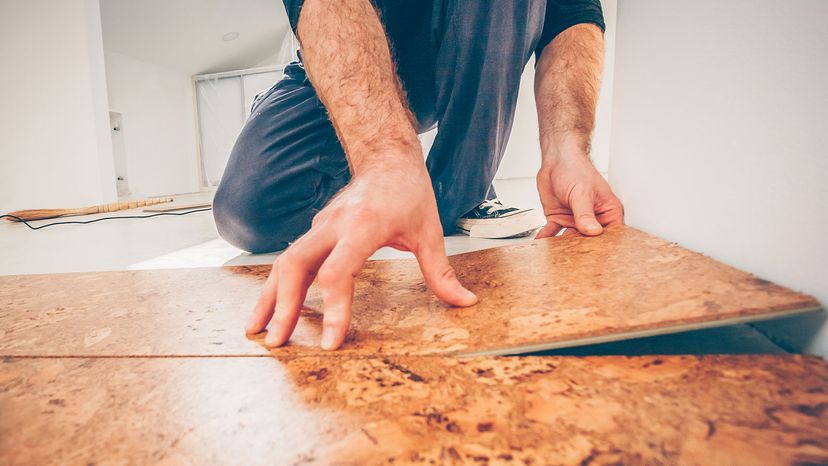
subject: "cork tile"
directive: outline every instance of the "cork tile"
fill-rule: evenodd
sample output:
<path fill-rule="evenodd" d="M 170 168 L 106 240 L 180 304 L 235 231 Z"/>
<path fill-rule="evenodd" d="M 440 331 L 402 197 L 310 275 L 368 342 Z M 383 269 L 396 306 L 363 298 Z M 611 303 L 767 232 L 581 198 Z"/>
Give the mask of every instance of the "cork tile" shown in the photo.
<path fill-rule="evenodd" d="M 450 259 L 462 281 L 480 297 L 480 303 L 467 309 L 448 308 L 427 292 L 416 262 L 407 260 L 370 261 L 362 271 L 356 289 L 354 321 L 343 351 L 367 354 L 506 354 L 625 339 L 641 335 L 674 332 L 747 320 L 788 315 L 820 307 L 813 298 L 776 285 L 631 228 L 616 227 L 597 238 L 555 238 L 454 256 Z M 0 339 L 0 355 L 262 354 L 263 334 L 248 342 L 241 329 L 258 296 L 269 266 L 4 277 L 0 279 L 0 315 L 7 324 Z M 321 326 L 319 291 L 314 286 L 307 297 L 306 309 L 289 346 L 276 350 L 277 354 L 316 354 Z"/>
<path fill-rule="evenodd" d="M 818 358 L 795 356 L 672 356 L 580 358 L 548 357 L 459 359 L 442 357 L 349 358 L 328 356 L 292 358 L 95 358 L 5 358 L 0 365 L 0 449 L 4 464 L 324 464 L 429 463 L 526 464 L 828 464 L 828 367 Z"/>
<path fill-rule="evenodd" d="M 243 325 L 259 293 L 260 284 L 257 276 L 219 268 L 173 270 L 155 270 L 0 277 L 0 319 L 4 324 L 0 329 L 0 355 L 237 355 L 268 354 L 262 346 L 245 338 Z"/>

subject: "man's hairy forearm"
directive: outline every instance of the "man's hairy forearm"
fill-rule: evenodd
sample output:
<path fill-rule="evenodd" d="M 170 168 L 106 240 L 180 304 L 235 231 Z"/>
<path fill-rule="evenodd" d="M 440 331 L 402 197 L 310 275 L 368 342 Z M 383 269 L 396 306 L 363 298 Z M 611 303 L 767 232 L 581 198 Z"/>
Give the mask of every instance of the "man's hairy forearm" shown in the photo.
<path fill-rule="evenodd" d="M 591 134 L 594 126 L 595 112 L 600 83 L 603 58 L 603 36 L 599 28 L 591 24 L 580 24 L 567 29 L 557 36 L 543 51 L 537 65 L 535 84 L 536 103 L 538 110 L 541 146 L 544 162 L 551 162 L 562 155 L 575 153 L 589 155 Z"/>
<path fill-rule="evenodd" d="M 422 162 L 421 152 L 412 118 L 397 75 L 386 35 L 377 13 L 369 0 L 306 0 L 301 13 L 297 31 L 307 72 L 320 98 L 325 105 L 355 174 L 387 157 L 405 158 Z"/>

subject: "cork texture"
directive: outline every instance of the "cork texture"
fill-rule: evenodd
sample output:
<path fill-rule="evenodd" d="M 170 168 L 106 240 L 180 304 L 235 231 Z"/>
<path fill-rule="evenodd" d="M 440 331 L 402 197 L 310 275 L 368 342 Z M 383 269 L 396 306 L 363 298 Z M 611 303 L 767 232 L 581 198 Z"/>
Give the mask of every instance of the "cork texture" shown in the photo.
<path fill-rule="evenodd" d="M 410 260 L 369 261 L 365 266 L 356 285 L 352 328 L 341 352 L 366 355 L 466 354 L 504 354 L 628 338 L 644 333 L 674 332 L 706 326 L 725 325 L 735 321 L 779 317 L 820 308 L 816 299 L 774 284 L 630 227 L 613 227 L 597 238 L 552 238 L 450 257 L 461 281 L 477 294 L 481 302 L 469 308 L 449 308 L 427 291 L 416 263 Z M 0 277 L 0 316 L 5 324 L 0 332 L 0 356 L 262 355 L 263 334 L 247 339 L 241 330 L 258 296 L 270 266 L 237 267 Z M 281 355 L 319 355 L 322 304 L 315 284 L 308 295 L 304 312 L 288 346 L 273 351 Z"/>
<path fill-rule="evenodd" d="M 168 358 L 4 358 L 0 364 L 0 463 L 10 465 L 55 464 L 162 464 L 167 465 L 256 464 L 622 464 L 747 465 L 828 464 L 828 366 L 818 358 L 797 356 L 704 356 L 457 358 L 427 356 L 371 358 L 334 355 L 320 357 Z"/>

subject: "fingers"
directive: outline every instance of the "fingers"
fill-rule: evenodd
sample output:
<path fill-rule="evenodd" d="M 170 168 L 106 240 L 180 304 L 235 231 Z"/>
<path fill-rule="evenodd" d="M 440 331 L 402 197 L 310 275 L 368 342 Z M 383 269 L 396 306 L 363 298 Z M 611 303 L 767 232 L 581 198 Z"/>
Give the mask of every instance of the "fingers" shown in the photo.
<path fill-rule="evenodd" d="M 610 207 L 603 212 L 599 213 L 597 217 L 600 223 L 605 226 L 624 225 L 624 210 L 623 206 L 617 198 L 613 198 L 610 202 Z"/>
<path fill-rule="evenodd" d="M 570 200 L 570 206 L 573 213 L 576 228 L 583 234 L 587 236 L 594 236 L 599 235 L 603 232 L 603 228 L 596 218 L 594 211 L 594 199 L 589 195 L 583 192 L 573 191 Z"/>
<path fill-rule="evenodd" d="M 279 257 L 274 262 L 270 273 L 265 284 L 262 289 L 259 299 L 245 327 L 245 332 L 249 335 L 256 334 L 264 330 L 266 326 L 273 314 L 277 296 L 278 270 Z"/>
<path fill-rule="evenodd" d="M 331 235 L 321 230 L 313 230 L 296 242 L 280 257 L 276 282 L 277 289 L 275 295 L 275 309 L 265 341 L 265 346 L 281 346 L 287 341 L 294 330 L 309 287 L 313 280 L 320 265 L 327 257 L 333 246 L 333 239 Z M 262 305 L 270 304 L 269 300 Z"/>
<path fill-rule="evenodd" d="M 453 306 L 464 307 L 474 305 L 478 300 L 476 295 L 464 287 L 457 278 L 453 269 L 450 265 L 445 253 L 443 238 L 440 233 L 432 235 L 423 242 L 415 253 L 422 272 L 427 285 L 438 298 Z"/>
<path fill-rule="evenodd" d="M 539 239 L 556 236 L 564 227 L 555 222 L 551 220 L 547 220 L 546 225 L 536 234 L 535 239 Z"/>
<path fill-rule="evenodd" d="M 377 248 L 372 244 L 345 240 L 336 245 L 333 250 L 319 270 L 318 278 L 323 300 L 323 326 L 321 347 L 326 350 L 332 350 L 338 348 L 344 340 L 350 323 L 355 281 L 355 277 L 365 262 Z"/>
<path fill-rule="evenodd" d="M 598 220 L 603 227 L 608 227 L 618 225 L 624 225 L 624 220 L 623 213 L 617 212 L 611 212 L 613 213 L 602 214 L 597 216 Z"/>
<path fill-rule="evenodd" d="M 576 236 L 583 237 L 581 236 L 585 236 L 575 228 L 566 228 L 563 233 L 562 235 L 563 237 Z"/>

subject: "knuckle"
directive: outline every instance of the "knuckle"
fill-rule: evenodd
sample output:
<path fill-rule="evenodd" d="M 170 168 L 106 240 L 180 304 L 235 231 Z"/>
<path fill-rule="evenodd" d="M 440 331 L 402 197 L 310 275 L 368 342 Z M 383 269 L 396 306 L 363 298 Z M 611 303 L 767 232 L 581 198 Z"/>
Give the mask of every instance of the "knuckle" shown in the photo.
<path fill-rule="evenodd" d="M 342 275 L 341 271 L 337 268 L 333 266 L 323 266 L 319 271 L 317 277 L 319 284 L 322 288 L 331 288 L 337 285 L 341 279 Z"/>
<path fill-rule="evenodd" d="M 279 268 L 283 268 L 289 264 L 295 261 L 296 254 L 295 253 L 295 249 L 292 245 L 291 247 L 289 247 L 283 252 L 278 256 L 277 260 L 279 263 Z"/>
<path fill-rule="evenodd" d="M 438 272 L 437 277 L 441 280 L 452 280 L 457 278 L 454 268 L 449 265 L 440 268 Z"/>
<path fill-rule="evenodd" d="M 294 276 L 301 273 L 301 268 L 299 264 L 293 255 L 286 257 L 282 260 L 278 269 L 277 276 L 280 280 L 284 278 Z"/>
<path fill-rule="evenodd" d="M 334 311 L 326 311 L 324 315 L 324 324 L 326 327 L 343 328 L 348 326 L 349 322 L 345 313 L 341 310 Z"/>
<path fill-rule="evenodd" d="M 322 210 L 315 215 L 314 216 L 312 220 L 311 227 L 311 229 L 315 228 L 325 221 L 329 214 L 327 210 Z"/>
<path fill-rule="evenodd" d="M 332 222 L 336 222 L 342 219 L 345 214 L 347 209 L 343 209 L 338 206 L 325 211 L 319 213 L 323 215 L 322 216 L 319 221 L 325 220 L 329 220 Z"/>
<path fill-rule="evenodd" d="M 289 326 L 292 322 L 292 316 L 287 312 L 279 312 L 273 319 L 273 323 L 276 327 L 283 328 Z"/>
<path fill-rule="evenodd" d="M 295 262 L 294 255 L 290 250 L 286 250 L 280 257 L 279 266 L 274 270 L 281 273 L 293 266 Z"/>
<path fill-rule="evenodd" d="M 365 206 L 361 206 L 356 208 L 351 215 L 352 220 L 355 224 L 372 223 L 376 221 L 381 218 L 381 214 L 374 208 Z"/>
<path fill-rule="evenodd" d="M 271 282 L 277 280 L 280 268 L 278 262 L 274 262 L 267 273 L 265 284 L 266 286 L 271 284 Z M 264 273 L 256 273 L 256 276 L 260 278 Z"/>
<path fill-rule="evenodd" d="M 364 249 L 364 243 L 370 239 L 364 236 L 356 236 L 352 234 L 342 239 L 337 245 L 336 249 L 339 250 L 340 254 L 338 262 L 332 262 L 332 266 L 336 268 L 344 268 L 346 260 L 358 256 L 361 250 Z"/>

